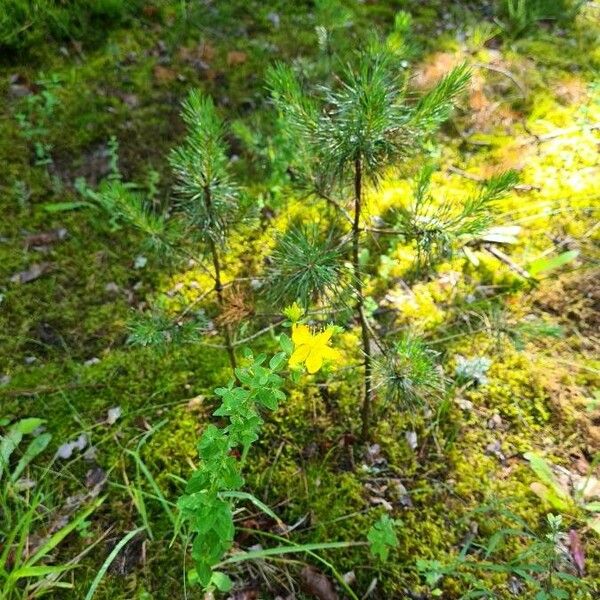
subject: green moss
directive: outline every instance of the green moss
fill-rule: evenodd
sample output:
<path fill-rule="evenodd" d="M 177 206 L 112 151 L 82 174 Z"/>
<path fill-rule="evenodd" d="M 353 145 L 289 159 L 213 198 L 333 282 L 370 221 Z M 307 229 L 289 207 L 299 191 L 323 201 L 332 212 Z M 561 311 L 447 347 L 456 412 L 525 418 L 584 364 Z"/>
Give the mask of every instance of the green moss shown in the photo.
<path fill-rule="evenodd" d="M 79 174 L 93 184 L 107 166 L 95 163 L 112 134 L 120 142 L 120 166 L 125 178 L 143 183 L 150 168 L 160 173 L 160 197 L 167 197 L 170 177 L 166 156 L 182 134 L 178 104 L 187 89 L 196 85 L 214 95 L 224 115 L 269 126 L 272 117 L 261 82 L 265 67 L 276 58 L 306 64 L 317 57 L 316 74 L 327 71 L 325 58 L 317 53 L 314 27 L 327 17 L 303 3 L 225 2 L 196 14 L 191 3 L 185 20 L 174 5 L 165 7 L 154 17 L 100 33 L 104 42 L 83 39 L 83 53 L 44 46 L 34 62 L 10 64 L 1 69 L 0 90 L 6 97 L 0 120 L 3 214 L 0 271 L 2 281 L 0 374 L 12 377 L 0 390 L 1 412 L 20 416 L 48 416 L 56 446 L 84 429 L 98 448 L 97 462 L 110 474 L 109 498 L 92 522 L 97 535 L 116 524 L 115 539 L 142 521 L 124 485 L 136 479 L 135 465 L 127 453 L 151 429 L 140 455 L 171 502 L 175 501 L 196 459 L 196 437 L 211 418 L 211 389 L 228 378 L 226 357 L 198 345 L 158 352 L 124 347 L 127 319 L 148 299 L 184 282 L 182 295 L 168 299 L 175 309 L 191 298 L 198 271 L 175 272 L 151 257 L 145 270 L 132 268 L 142 240 L 125 230 L 111 231 L 104 215 L 92 210 L 48 214 L 46 203 L 79 199 L 71 184 Z M 387 465 L 381 474 L 363 467 L 362 447 L 351 437 L 359 430 L 359 369 L 323 372 L 291 389 L 280 411 L 267 417 L 261 439 L 247 465 L 248 489 L 268 503 L 290 524 L 306 519 L 291 535 L 297 541 L 363 540 L 382 509 L 375 497 L 392 502 L 400 545 L 385 564 L 374 563 L 363 545 L 325 554 L 342 571 L 355 570 L 362 591 L 376 575 L 380 581 L 376 594 L 388 598 L 431 593 L 414 568 L 416 558 L 454 561 L 474 519 L 479 525 L 478 542 L 485 543 L 501 525 L 500 520 L 479 518 L 471 511 L 495 500 L 506 504 L 540 533 L 547 508 L 529 488 L 535 477 L 521 457 L 526 450 L 550 448 L 554 462 L 569 467 L 569 452 L 587 418 L 582 403 L 599 386 L 595 361 L 585 340 L 594 325 L 590 285 L 543 282 L 530 298 L 522 278 L 482 250 L 477 268 L 458 257 L 403 297 L 396 326 L 422 330 L 428 341 L 451 338 L 435 348 L 444 351 L 446 375 L 452 376 L 455 354 L 492 357 L 488 385 L 457 392 L 474 407 L 463 411 L 452 396 L 437 420 L 376 402 L 374 436 Z M 456 113 L 456 127 L 473 134 L 465 141 L 447 129 L 444 148 L 430 150 L 442 163 L 438 181 L 440 197 L 461 200 L 473 189 L 470 181 L 442 170 L 451 164 L 485 177 L 490 165 L 521 168 L 522 182 L 540 188 L 512 195 L 497 206 L 498 223 L 524 226 L 518 243 L 504 250 L 525 267 L 558 240 L 578 239 L 583 257 L 594 256 L 594 211 L 598 136 L 590 130 L 536 144 L 522 126 L 542 135 L 579 122 L 599 119 L 594 79 L 599 62 L 596 25 L 584 14 L 566 36 L 537 33 L 495 50 L 476 45 L 476 60 L 507 68 L 526 85 L 527 98 L 517 98 L 501 74 L 481 71 L 487 98 L 515 120 L 507 124 L 488 118 L 480 136 L 466 114 Z M 446 50 L 469 58 L 471 28 L 481 25 L 481 16 L 443 2 L 348 3 L 351 24 L 337 29 L 333 38 L 345 49 L 355 48 L 373 27 L 390 28 L 396 6 L 413 12 L 418 52 Z M 148 562 L 125 577 L 109 574 L 99 589 L 97 598 L 180 598 L 183 548 L 168 548 L 170 525 L 158 502 L 147 501 L 155 536 L 146 546 Z M 503 303 L 514 318 L 546 312 L 567 326 L 568 337 L 551 345 L 535 339 L 524 354 L 486 335 L 464 335 L 463 312 L 468 311 L 479 329 L 479 299 L 498 291 L 511 292 Z M 47 127 L 54 164 L 47 168 L 32 165 L 32 151 L 14 119 L 28 102 L 11 94 L 9 76 L 17 71 L 29 83 L 45 74 L 60 81 L 55 91 L 59 103 Z M 273 234 L 268 231 L 240 233 L 227 254 L 227 275 L 260 273 Z M 400 246 L 389 250 L 390 260 L 368 286 L 378 301 L 410 274 L 411 248 Z M 276 181 L 281 202 L 274 227 L 281 230 L 292 216 L 315 219 L 320 211 L 288 197 L 284 182 Z M 50 247 L 47 255 L 23 248 L 24 234 L 65 226 L 69 238 Z M 75 597 L 82 597 L 110 548 L 102 543 L 78 570 Z M 407 197 L 408 181 L 393 179 L 383 184 L 376 215 Z M 54 270 L 25 286 L 8 282 L 13 274 L 40 260 L 54 263 Z M 403 507 L 385 491 L 373 493 L 378 478 L 399 479 L 408 491 L 413 507 Z M 589 582 L 599 580 L 600 549 L 591 534 L 584 533 Z M 255 177 L 252 151 L 235 146 L 241 179 Z M 349 367 L 360 358 L 354 331 L 339 337 Z M 443 598 L 455 599 L 463 592 L 461 580 L 452 575 L 442 580 Z M 201 41 L 210 44 L 215 53 L 200 67 L 189 58 Z M 111 427 L 105 423 L 107 409 L 120 405 L 123 416 Z M 455 21 L 465 30 L 466 40 L 440 28 Z M 251 180 L 252 192 L 265 203 L 271 191 Z M 415 431 L 419 445 L 412 451 L 404 434 Z M 581 530 L 580 515 L 570 515 L 566 525 Z M 520 544 L 514 542 L 500 556 L 509 560 Z M 88 465 L 80 463 L 73 476 L 83 480 Z M 491 429 L 487 422 L 497 414 L 504 426 Z M 198 395 L 205 397 L 194 410 L 187 402 Z M 498 441 L 504 462 L 488 446 Z M 506 577 L 495 574 L 494 582 L 503 590 Z M 70 495 L 69 485 L 62 482 L 57 493 Z M 23 364 L 26 356 L 36 356 L 35 364 Z M 99 364 L 83 365 L 96 356 Z"/>

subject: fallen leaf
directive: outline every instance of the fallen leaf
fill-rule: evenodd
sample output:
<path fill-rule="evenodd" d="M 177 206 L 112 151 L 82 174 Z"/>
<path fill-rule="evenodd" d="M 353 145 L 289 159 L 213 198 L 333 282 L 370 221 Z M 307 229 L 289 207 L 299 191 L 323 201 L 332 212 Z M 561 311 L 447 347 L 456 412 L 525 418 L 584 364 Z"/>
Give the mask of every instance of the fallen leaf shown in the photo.
<path fill-rule="evenodd" d="M 589 500 L 595 498 L 600 498 L 600 480 L 593 476 L 589 476 L 587 477 L 578 477 L 575 482 L 575 488 L 578 494 L 585 500 Z"/>
<path fill-rule="evenodd" d="M 309 566 L 305 566 L 300 573 L 301 582 L 306 592 L 311 594 L 320 600 L 338 600 L 338 596 L 331 582 L 324 574 L 313 567 Z"/>
<path fill-rule="evenodd" d="M 568 534 L 569 544 L 571 556 L 579 574 L 582 578 L 584 576 L 585 568 L 585 556 L 582 544 L 577 531 L 572 529 Z"/>
<path fill-rule="evenodd" d="M 371 496 L 373 497 L 369 497 L 369 499 L 370 503 L 376 505 L 380 505 L 382 506 L 389 512 L 393 511 L 393 507 L 391 503 L 386 500 L 385 498 L 377 497 Z"/>
<path fill-rule="evenodd" d="M 66 443 L 61 445 L 58 449 L 56 454 L 57 458 L 66 459 L 70 458 L 74 451 L 77 450 L 82 451 L 88 445 L 88 440 L 86 434 L 81 434 L 77 439 Z"/>
<path fill-rule="evenodd" d="M 187 408 L 189 411 L 194 412 L 201 410 L 205 399 L 205 395 L 198 395 L 188 400 L 187 404 Z"/>
<path fill-rule="evenodd" d="M 258 590 L 250 588 L 245 588 L 247 589 L 239 590 L 235 591 L 232 595 L 228 596 L 227 600 L 258 600 L 259 596 Z"/>
<path fill-rule="evenodd" d="M 157 6 L 149 5 L 145 5 L 142 9 L 142 13 L 146 18 L 153 19 L 159 16 L 160 14 L 159 8 Z"/>
<path fill-rule="evenodd" d="M 37 279 L 49 271 L 52 267 L 52 263 L 44 262 L 42 263 L 34 263 L 27 269 L 13 275 L 10 280 L 13 283 L 18 283 L 23 284 L 31 282 Z"/>
<path fill-rule="evenodd" d="M 24 241 L 24 245 L 26 249 L 44 246 L 60 241 L 66 238 L 67 234 L 67 230 L 63 227 L 48 231 L 30 234 L 25 237 Z"/>
<path fill-rule="evenodd" d="M 120 406 L 116 406 L 109 409 L 107 414 L 106 423 L 109 425 L 113 425 L 120 417 L 122 413 L 122 410 Z"/>
<path fill-rule="evenodd" d="M 10 94 L 14 97 L 18 98 L 26 96 L 34 92 L 36 86 L 30 82 L 26 76 L 16 73 L 18 74 L 12 74 L 9 78 L 9 82 L 10 86 L 9 88 Z"/>
<path fill-rule="evenodd" d="M 124 576 L 128 574 L 139 564 L 144 562 L 145 558 L 145 537 L 142 532 L 132 538 L 130 542 L 121 550 L 108 569 L 112 573 Z M 118 543 L 119 537 L 112 542 L 110 550 Z"/>
<path fill-rule="evenodd" d="M 104 485 L 107 479 L 106 472 L 101 467 L 97 466 L 92 468 L 87 471 L 85 484 L 87 488 L 93 489 L 96 495 Z"/>
<path fill-rule="evenodd" d="M 418 442 L 417 433 L 413 431 L 409 431 L 405 433 L 405 437 L 408 444 L 411 449 L 414 450 L 417 448 Z"/>
<path fill-rule="evenodd" d="M 153 69 L 153 74 L 155 81 L 159 84 L 167 84 L 172 82 L 177 78 L 177 74 L 174 70 L 164 66 L 160 65 L 155 65 Z"/>
<path fill-rule="evenodd" d="M 236 66 L 245 63 L 247 59 L 247 53 L 240 51 L 230 51 L 227 55 L 227 64 L 230 66 Z"/>

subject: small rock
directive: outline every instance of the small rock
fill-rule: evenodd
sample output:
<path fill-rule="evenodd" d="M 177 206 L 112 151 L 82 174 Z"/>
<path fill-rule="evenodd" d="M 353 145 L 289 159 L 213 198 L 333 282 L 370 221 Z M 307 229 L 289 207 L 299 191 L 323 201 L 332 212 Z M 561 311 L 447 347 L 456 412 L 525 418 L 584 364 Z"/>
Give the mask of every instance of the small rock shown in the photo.
<path fill-rule="evenodd" d="M 391 479 L 390 482 L 390 496 L 401 506 L 405 508 L 411 508 L 413 504 L 407 489 L 406 488 L 399 479 Z"/>
<path fill-rule="evenodd" d="M 130 108 L 136 108 L 140 105 L 140 101 L 138 96 L 136 94 L 130 93 L 126 93 L 121 96 L 122 101 Z"/>

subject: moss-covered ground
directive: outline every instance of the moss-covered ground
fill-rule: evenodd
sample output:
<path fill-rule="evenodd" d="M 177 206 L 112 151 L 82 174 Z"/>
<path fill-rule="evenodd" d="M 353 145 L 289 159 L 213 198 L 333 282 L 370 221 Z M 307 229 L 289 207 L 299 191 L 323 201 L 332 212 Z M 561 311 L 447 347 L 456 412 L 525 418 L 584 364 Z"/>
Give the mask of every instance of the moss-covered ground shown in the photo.
<path fill-rule="evenodd" d="M 228 380 L 227 354 L 198 345 L 172 346 L 165 352 L 126 345 L 128 321 L 157 296 L 176 307 L 180 298 L 193 298 L 203 286 L 201 272 L 165 264 L 143 249 L 141 236 L 115 224 L 80 193 L 83 180 L 93 189 L 117 164 L 124 180 L 140 183 L 159 203 L 168 198 L 171 181 L 167 156 L 184 134 L 178 108 L 188 89 L 197 86 L 209 93 L 239 134 L 231 141 L 238 174 L 281 229 L 291 218 L 315 216 L 304 199 L 296 199 L 285 175 L 285 161 L 267 160 L 278 144 L 263 80 L 264 69 L 275 61 L 319 61 L 315 26 L 331 27 L 341 52 L 351 52 L 375 28 L 388 35 L 398 9 L 413 14 L 414 89 L 425 89 L 456 64 L 467 61 L 474 70 L 470 90 L 428 154 L 440 164 L 432 188 L 439 197 L 459 200 L 474 189 L 476 180 L 510 167 L 520 171 L 520 186 L 498 206 L 497 225 L 521 225 L 517 243 L 506 249 L 511 261 L 526 267 L 542 256 L 578 249 L 578 259 L 533 284 L 482 248 L 476 265 L 458 256 L 412 286 L 412 247 L 388 246 L 380 263 L 370 265 L 369 293 L 394 316 L 390 328 L 410 327 L 439 352 L 446 377 L 453 377 L 458 356 L 490 358 L 487 381 L 477 387 L 457 385 L 429 419 L 399 407 L 376 405 L 373 445 L 366 451 L 358 442 L 357 374 L 332 367 L 290 391 L 285 405 L 269 418 L 248 467 L 248 487 L 292 526 L 295 541 L 365 540 L 368 528 L 387 508 L 397 520 L 398 547 L 383 565 L 372 560 L 363 546 L 325 554 L 341 573 L 353 571 L 362 594 L 376 578 L 373 598 L 461 598 L 473 585 L 455 571 L 432 583 L 417 569 L 419 559 L 453 565 L 469 535 L 484 546 L 507 522 L 498 507 L 520 516 L 535 535 L 545 536 L 545 514 L 554 510 L 529 489 L 536 478 L 522 455 L 533 450 L 571 474 L 593 477 L 594 457 L 600 451 L 598 225 L 600 198 L 600 11 L 590 2 L 571 23 L 542 22 L 515 39 L 496 24 L 484 2 L 343 2 L 344 10 L 312 2 L 224 0 L 219 2 L 146 4 L 122 21 L 96 24 L 102 33 L 80 39 L 39 39 L 0 58 L 0 341 L 0 416 L 45 418 L 53 440 L 48 460 L 59 445 L 86 432 L 96 456 L 55 463 L 58 506 L 85 487 L 85 473 L 95 464 L 107 472 L 106 500 L 90 519 L 91 538 L 71 535 L 59 555 L 73 557 L 89 540 L 105 535 L 69 578 L 75 588 L 52 596 L 82 599 L 110 549 L 126 532 L 149 521 L 144 541 L 104 577 L 94 597 L 110 599 L 203 597 L 200 591 L 184 586 L 185 553 L 160 502 L 148 496 L 142 507 L 133 490 L 155 493 L 128 450 L 136 450 L 170 503 L 175 501 L 196 460 L 195 440 L 209 418 L 214 386 Z M 576 531 L 585 552 L 585 584 L 570 584 L 570 598 L 590 598 L 600 595 L 600 534 L 586 525 L 584 512 L 576 508 L 563 514 L 563 529 Z M 236 574 L 241 598 L 284 597 L 287 573 L 297 576 L 300 567 L 294 562 L 251 567 Z M 226 261 L 226 277 L 258 273 L 273 238 L 272 228 L 234 239 Z M 376 216 L 407 200 L 411 184 L 394 172 L 368 198 L 370 212 Z M 523 597 L 513 575 L 474 569 L 471 576 L 488 582 L 499 598 Z M 562 337 L 526 336 L 514 343 L 519 324 L 534 321 L 562 327 Z M 242 526 L 273 531 L 272 523 L 249 511 L 239 517 Z M 358 353 L 354 331 L 339 336 L 350 366 Z M 515 556 L 524 542 L 521 536 L 499 552 L 505 562 Z M 31 234 L 65 229 L 57 241 L 32 240 Z M 43 273 L 26 284 L 14 279 L 37 264 Z M 120 406 L 121 416 L 109 425 L 106 411 Z M 272 340 L 263 337 L 255 346 L 273 348 Z M 240 537 L 243 547 L 262 540 Z"/>

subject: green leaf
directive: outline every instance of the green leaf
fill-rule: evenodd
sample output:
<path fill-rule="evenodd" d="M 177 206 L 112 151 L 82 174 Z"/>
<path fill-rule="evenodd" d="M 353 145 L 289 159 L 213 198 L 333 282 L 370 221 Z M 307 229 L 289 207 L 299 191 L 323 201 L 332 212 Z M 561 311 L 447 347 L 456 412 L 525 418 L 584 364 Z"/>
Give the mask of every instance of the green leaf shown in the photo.
<path fill-rule="evenodd" d="M 223 592 L 227 592 L 231 590 L 233 584 L 231 580 L 227 575 L 223 573 L 218 571 L 213 571 L 211 579 L 211 584 L 215 586 L 219 591 Z"/>
<path fill-rule="evenodd" d="M 600 501 L 593 501 L 595 502 L 591 502 L 584 505 L 583 506 L 584 509 L 593 512 L 600 512 Z"/>
<path fill-rule="evenodd" d="M 600 535 L 600 517 L 597 516 L 592 518 L 587 521 L 587 526 L 594 531 L 599 535 Z"/>
<path fill-rule="evenodd" d="M 9 466 L 8 465 L 10 457 L 22 440 L 22 434 L 14 428 L 11 428 L 7 434 L 0 439 L 0 479 L 2 479 L 4 468 Z"/>
<path fill-rule="evenodd" d="M 42 452 L 43 452 L 50 442 L 52 436 L 48 433 L 42 433 L 31 441 L 28 447 L 23 455 L 20 459 L 11 475 L 11 481 L 16 481 L 23 471 L 32 460 Z"/>
<path fill-rule="evenodd" d="M 275 371 L 279 370 L 285 363 L 287 359 L 287 355 L 285 352 L 281 352 L 274 355 L 271 359 L 269 363 L 270 368 Z"/>
<path fill-rule="evenodd" d="M 44 419 L 36 418 L 25 418 L 17 422 L 13 427 L 15 429 L 24 435 L 30 434 L 36 429 L 42 425 L 46 421 Z"/>
<path fill-rule="evenodd" d="M 580 253 L 576 250 L 565 252 L 553 257 L 547 258 L 541 258 L 534 261 L 530 264 L 529 272 L 532 276 L 536 276 L 542 273 L 555 270 L 571 262 L 577 258 Z"/>
<path fill-rule="evenodd" d="M 282 350 L 287 354 L 291 354 L 294 350 L 294 345 L 289 337 L 285 333 L 279 334 L 279 344 Z"/>
<path fill-rule="evenodd" d="M 532 452 L 528 452 L 524 454 L 524 458 L 529 461 L 530 466 L 534 472 L 546 486 L 549 486 L 553 492 L 550 496 L 540 488 L 539 491 L 545 493 L 548 500 L 552 503 L 552 499 L 559 498 L 561 506 L 555 507 L 562 510 L 568 509 L 568 505 L 572 505 L 573 501 L 570 495 L 560 484 L 554 475 L 550 464 L 542 457 Z M 532 488 L 536 494 L 540 495 L 536 490 Z"/>
<path fill-rule="evenodd" d="M 257 399 L 259 403 L 270 410 L 275 410 L 278 405 L 277 399 L 270 389 L 266 388 L 260 388 L 257 393 Z"/>
<path fill-rule="evenodd" d="M 367 535 L 367 538 L 370 544 L 370 552 L 372 556 L 377 557 L 383 561 L 387 560 L 390 549 L 397 547 L 398 541 L 394 528 L 395 522 L 387 514 L 383 514 L 380 518 L 370 529 Z"/>
<path fill-rule="evenodd" d="M 70 565 L 57 565 L 53 566 L 49 565 L 37 566 L 24 566 L 10 573 L 9 579 L 16 580 L 29 577 L 41 578 L 53 574 L 59 574 L 67 570 L 75 568 L 75 563 Z"/>
<path fill-rule="evenodd" d="M 561 512 L 568 512 L 572 507 L 569 502 L 566 501 L 555 493 L 554 489 L 550 488 L 539 482 L 535 482 L 530 485 L 530 489 L 541 499 L 555 509 Z"/>
<path fill-rule="evenodd" d="M 225 498 L 232 498 L 243 499 L 247 500 L 251 502 L 258 508 L 278 523 L 282 524 L 281 520 L 267 505 L 250 493 L 237 491 L 230 491 L 228 492 L 222 492 L 220 495 Z"/>
<path fill-rule="evenodd" d="M 325 543 L 301 544 L 295 544 L 245 552 L 240 552 L 233 554 L 229 557 L 221 562 L 220 565 L 233 564 L 250 560 L 263 559 L 268 557 L 291 553 L 298 553 L 311 552 L 315 550 L 334 549 L 339 549 L 358 545 L 353 542 L 327 542 Z"/>
<path fill-rule="evenodd" d="M 82 201 L 64 201 L 66 202 L 45 203 L 43 206 L 44 210 L 49 213 L 68 212 L 66 211 L 76 210 L 81 208 L 94 206 L 88 202 Z"/>
<path fill-rule="evenodd" d="M 2 478 L 5 466 L 7 467 L 12 454 L 21 442 L 23 435 L 27 435 L 31 433 L 46 421 L 42 419 L 36 418 L 26 418 L 18 421 L 10 427 L 6 435 L 0 438 L 0 479 Z"/>

